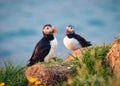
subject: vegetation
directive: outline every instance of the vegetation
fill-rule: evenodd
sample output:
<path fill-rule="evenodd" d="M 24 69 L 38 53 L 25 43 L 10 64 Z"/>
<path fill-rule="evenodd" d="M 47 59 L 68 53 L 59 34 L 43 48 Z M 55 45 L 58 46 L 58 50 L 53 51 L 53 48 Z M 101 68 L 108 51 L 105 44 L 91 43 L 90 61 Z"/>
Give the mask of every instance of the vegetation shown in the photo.
<path fill-rule="evenodd" d="M 90 48 L 87 52 L 84 53 L 82 59 L 80 60 L 75 57 L 73 57 L 77 59 L 75 60 L 71 63 L 74 66 L 71 68 L 73 71 L 73 72 L 75 75 L 71 77 L 70 75 L 68 81 L 69 82 L 64 82 L 57 85 L 60 86 L 120 86 L 120 77 L 113 75 L 112 71 L 109 66 L 107 62 L 106 56 L 110 48 L 110 45 L 106 45 L 102 46 L 98 47 L 100 46 L 98 46 Z"/>
<path fill-rule="evenodd" d="M 59 83 L 58 82 L 57 86 L 120 86 L 120 77 L 113 75 L 112 71 L 109 67 L 106 58 L 106 56 L 108 52 L 111 47 L 110 45 L 105 45 L 103 46 L 99 46 L 93 47 L 89 49 L 88 50 L 88 51 L 84 53 L 82 59 L 77 59 L 77 58 L 73 61 L 68 65 L 68 63 L 65 64 L 65 63 L 63 64 L 62 61 L 59 61 L 58 64 L 58 66 L 61 62 L 63 65 L 61 66 L 63 66 L 67 64 L 68 68 L 70 68 L 72 71 L 71 75 L 68 75 L 68 80 L 67 82 Z M 15 66 L 11 64 L 6 64 L 5 62 L 5 66 L 2 68 L 0 68 L 0 82 L 4 82 L 5 84 L 5 86 L 27 86 L 27 81 L 24 74 L 26 68 L 25 67 Z M 44 64 L 49 67 L 54 61 L 52 62 Z M 58 61 L 58 60 L 55 59 L 55 61 Z"/>
<path fill-rule="evenodd" d="M 0 83 L 4 82 L 5 86 L 27 86 L 26 83 L 27 85 L 27 81 L 24 74 L 25 68 L 26 67 L 16 66 L 12 65 L 14 64 L 7 62 L 9 63 L 4 63 L 4 67 L 2 68 L 0 68 Z"/>
<path fill-rule="evenodd" d="M 115 42 L 120 43 L 120 37 L 116 37 L 116 38 Z"/>

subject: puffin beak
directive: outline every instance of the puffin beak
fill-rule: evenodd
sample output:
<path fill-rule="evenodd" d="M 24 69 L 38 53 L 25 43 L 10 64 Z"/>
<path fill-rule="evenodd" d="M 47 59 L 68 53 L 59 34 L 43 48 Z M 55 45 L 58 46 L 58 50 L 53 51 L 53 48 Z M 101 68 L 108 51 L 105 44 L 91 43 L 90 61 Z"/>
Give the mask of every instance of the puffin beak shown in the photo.
<path fill-rule="evenodd" d="M 53 29 L 53 34 L 58 34 L 58 30 L 57 32 L 56 28 Z"/>
<path fill-rule="evenodd" d="M 67 28 L 66 30 L 66 34 L 69 34 L 70 32 Z"/>

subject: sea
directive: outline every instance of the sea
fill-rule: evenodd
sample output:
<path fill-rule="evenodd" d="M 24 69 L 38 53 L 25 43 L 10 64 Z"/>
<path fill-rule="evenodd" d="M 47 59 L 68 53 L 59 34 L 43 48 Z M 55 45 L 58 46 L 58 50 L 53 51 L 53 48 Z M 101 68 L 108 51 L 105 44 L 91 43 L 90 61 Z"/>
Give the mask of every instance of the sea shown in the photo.
<path fill-rule="evenodd" d="M 63 59 L 64 60 L 71 52 L 70 50 L 66 49 L 63 43 L 63 39 L 65 36 L 65 29 L 67 25 L 73 25 L 75 28 L 75 32 L 83 37 L 88 41 L 92 41 L 90 42 L 95 46 L 107 44 L 111 44 L 116 38 L 120 36 L 120 0 L 0 0 L 0 66 L 3 62 L 10 61 L 16 65 L 26 65 L 33 52 L 35 46 L 37 42 L 41 39 L 43 35 L 42 33 L 42 29 L 45 24 L 50 24 L 54 27 L 57 28 L 59 34 L 55 35 L 58 41 L 58 46 L 53 56 L 57 56 L 59 59 Z"/>

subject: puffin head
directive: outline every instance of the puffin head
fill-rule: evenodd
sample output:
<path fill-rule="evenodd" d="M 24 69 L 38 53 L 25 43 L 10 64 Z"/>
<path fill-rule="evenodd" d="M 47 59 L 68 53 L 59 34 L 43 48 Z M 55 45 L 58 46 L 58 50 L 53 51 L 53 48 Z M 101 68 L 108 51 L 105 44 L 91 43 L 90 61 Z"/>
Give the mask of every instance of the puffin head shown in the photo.
<path fill-rule="evenodd" d="M 45 35 L 49 35 L 58 34 L 57 30 L 55 29 L 57 28 L 52 28 L 52 25 L 51 24 L 48 24 L 44 25 L 44 26 L 42 30 L 43 34 Z"/>
<path fill-rule="evenodd" d="M 74 32 L 74 26 L 70 25 L 66 27 L 66 35 L 70 34 L 74 34 L 75 30 Z"/>

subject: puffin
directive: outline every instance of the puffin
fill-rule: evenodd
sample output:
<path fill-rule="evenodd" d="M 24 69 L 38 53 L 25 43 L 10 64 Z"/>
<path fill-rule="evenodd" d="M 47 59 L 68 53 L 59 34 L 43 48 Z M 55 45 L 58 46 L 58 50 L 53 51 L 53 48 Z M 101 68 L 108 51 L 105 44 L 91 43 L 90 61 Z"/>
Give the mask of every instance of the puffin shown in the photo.
<path fill-rule="evenodd" d="M 68 25 L 66 28 L 66 34 L 63 40 L 63 42 L 66 48 L 72 51 L 73 51 L 80 48 L 87 47 L 92 45 L 90 41 L 88 41 L 84 38 L 78 34 L 75 33 L 74 26 L 72 25 Z"/>
<path fill-rule="evenodd" d="M 52 28 L 52 25 L 51 24 L 47 24 L 45 25 L 44 25 L 42 30 L 43 36 L 41 39 L 36 45 L 34 49 L 33 53 L 30 59 L 29 60 L 29 64 L 28 62 L 27 66 L 31 66 L 38 62 L 48 62 L 50 57 L 51 57 L 57 47 L 57 43 L 58 45 L 56 37 L 55 38 L 54 34 L 58 34 L 57 30 L 55 29 L 57 28 Z"/>

